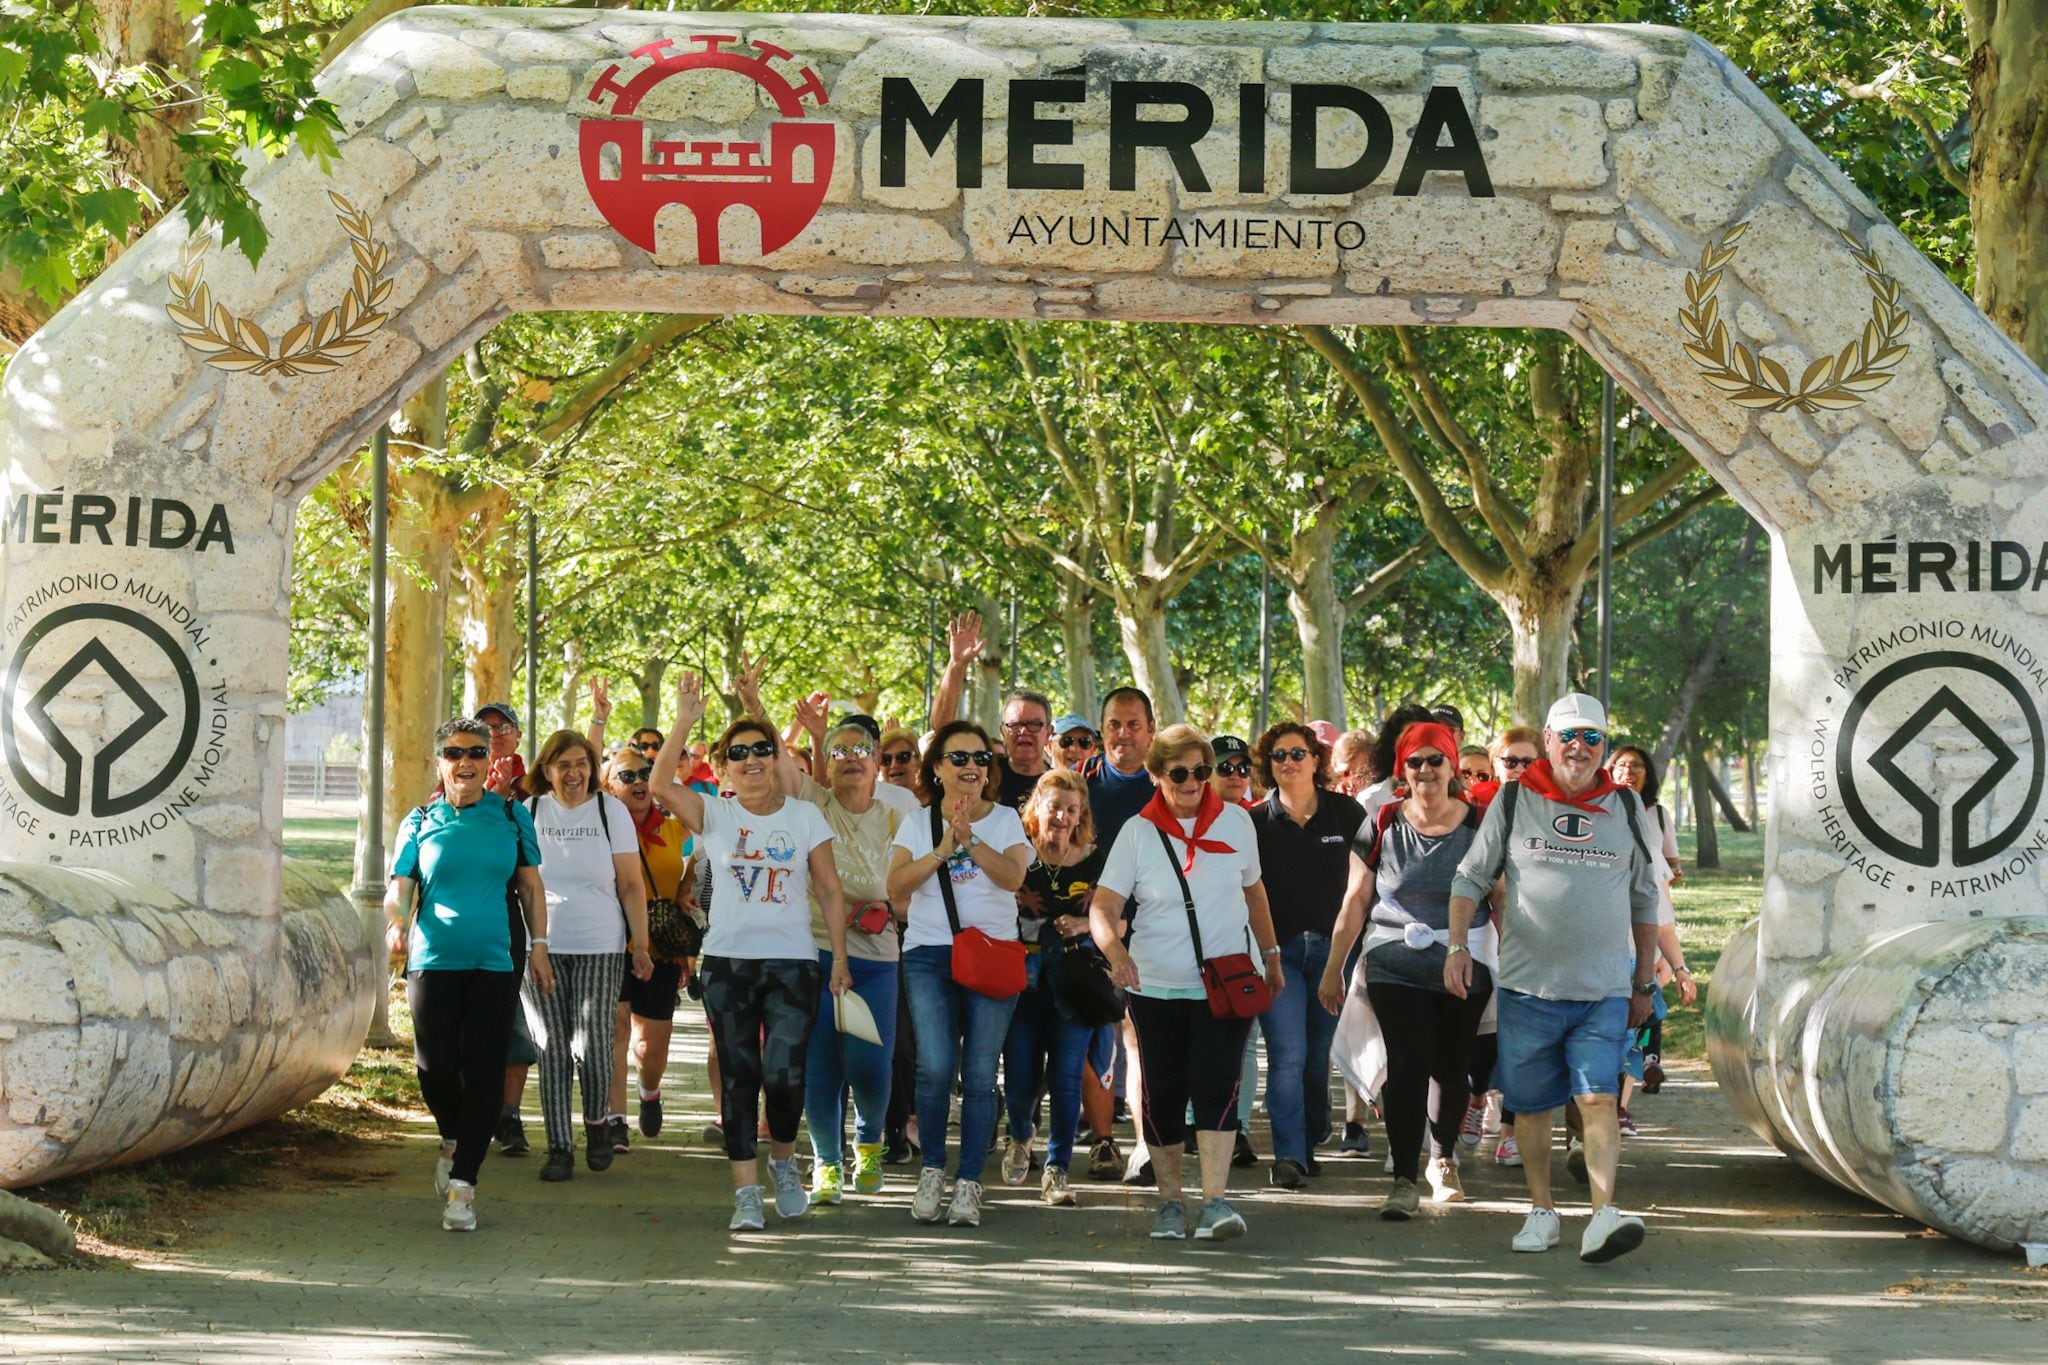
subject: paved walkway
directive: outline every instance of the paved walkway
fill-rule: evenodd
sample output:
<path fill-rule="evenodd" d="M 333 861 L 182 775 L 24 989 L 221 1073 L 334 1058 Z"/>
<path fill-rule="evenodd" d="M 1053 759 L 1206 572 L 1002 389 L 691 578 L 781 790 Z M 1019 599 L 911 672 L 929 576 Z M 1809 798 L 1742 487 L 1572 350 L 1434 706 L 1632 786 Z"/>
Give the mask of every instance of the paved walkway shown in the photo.
<path fill-rule="evenodd" d="M 996 1189 L 979 1231 L 921 1228 L 906 1213 L 913 1167 L 892 1168 L 887 1192 L 743 1239 L 727 1235 L 728 1182 L 721 1154 L 694 1140 L 705 1115 L 702 1026 L 679 1029 L 671 1130 L 596 1176 L 583 1170 L 565 1187 L 538 1184 L 534 1157 L 486 1164 L 476 1236 L 442 1234 L 430 1185 L 431 1135 L 425 1131 L 295 1187 L 234 1195 L 186 1245 L 138 1267 L 38 1273 L 0 1280 L 0 1358 L 195 1361 L 1021 1360 L 1025 1359 L 1322 1361 L 1349 1356 L 1604 1361 L 2040 1361 L 2048 1356 L 2048 1277 L 1934 1235 L 1809 1176 L 1741 1131 L 1702 1069 L 1680 1070 L 1663 1095 L 1642 1101 L 1643 1136 L 1626 1144 L 1623 1197 L 1648 1213 L 1653 1235 L 1640 1252 L 1604 1267 L 1583 1266 L 1572 1253 L 1585 1208 L 1567 1209 L 1567 1247 L 1543 1257 L 1510 1255 L 1506 1243 L 1521 1219 L 1519 1174 L 1476 1161 L 1467 1168 L 1473 1203 L 1399 1226 L 1373 1214 L 1386 1180 L 1378 1160 L 1331 1160 L 1310 1194 L 1270 1191 L 1261 1172 L 1235 1172 L 1250 1238 L 1223 1248 L 1149 1242 L 1150 1195 L 1113 1186 L 1083 1185 L 1078 1210 L 1042 1209 L 1029 1190 Z"/>

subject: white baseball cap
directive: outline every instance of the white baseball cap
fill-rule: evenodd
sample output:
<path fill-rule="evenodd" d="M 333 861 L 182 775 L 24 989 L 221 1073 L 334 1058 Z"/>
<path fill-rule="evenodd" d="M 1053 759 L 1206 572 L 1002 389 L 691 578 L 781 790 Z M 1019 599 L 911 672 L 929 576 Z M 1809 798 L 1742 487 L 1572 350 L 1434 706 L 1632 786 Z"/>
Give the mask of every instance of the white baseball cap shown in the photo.
<path fill-rule="evenodd" d="M 1606 711 L 1597 698 L 1583 693 L 1573 692 L 1565 695 L 1552 705 L 1546 716 L 1545 727 L 1552 731 L 1577 726 L 1593 726 L 1604 730 L 1608 723 Z"/>

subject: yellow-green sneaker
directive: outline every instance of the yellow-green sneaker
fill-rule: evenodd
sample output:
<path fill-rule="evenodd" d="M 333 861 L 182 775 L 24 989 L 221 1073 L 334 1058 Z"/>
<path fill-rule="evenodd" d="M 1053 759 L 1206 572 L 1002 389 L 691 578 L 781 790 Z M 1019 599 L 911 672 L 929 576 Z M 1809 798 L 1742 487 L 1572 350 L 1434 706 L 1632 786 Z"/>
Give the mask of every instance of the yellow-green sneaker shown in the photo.
<path fill-rule="evenodd" d="M 818 1162 L 815 1168 L 810 1202 L 819 1205 L 834 1205 L 841 1202 L 842 1194 L 843 1168 L 839 1163 L 828 1163 Z"/>
<path fill-rule="evenodd" d="M 853 1185 L 855 1192 L 865 1195 L 879 1194 L 884 1184 L 883 1161 L 884 1144 L 856 1144 L 856 1161 L 853 1179 Z"/>

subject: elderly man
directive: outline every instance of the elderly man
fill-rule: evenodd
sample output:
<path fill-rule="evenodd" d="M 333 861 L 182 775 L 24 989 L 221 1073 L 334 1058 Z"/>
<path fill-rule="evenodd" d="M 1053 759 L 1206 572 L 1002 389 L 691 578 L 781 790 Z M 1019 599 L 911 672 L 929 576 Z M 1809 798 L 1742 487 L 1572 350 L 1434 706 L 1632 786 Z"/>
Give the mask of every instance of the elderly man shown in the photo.
<path fill-rule="evenodd" d="M 1466 940 L 1478 900 L 1505 880 L 1498 975 L 1499 1081 L 1515 1123 L 1532 1209 L 1512 1245 L 1517 1252 L 1547 1252 L 1561 1237 L 1551 1191 L 1552 1113 L 1575 1099 L 1583 1116 L 1593 1215 L 1580 1244 L 1582 1261 L 1606 1262 L 1641 1245 L 1645 1226 L 1613 1203 L 1619 1143 L 1617 1092 L 1629 1033 L 1649 1017 L 1655 984 L 1658 886 L 1637 796 L 1606 775 L 1607 717 L 1598 699 L 1573 692 L 1550 708 L 1542 737 L 1546 754 L 1493 802 L 1452 883 L 1445 982 L 1453 995 L 1465 996 L 1474 975 Z"/>

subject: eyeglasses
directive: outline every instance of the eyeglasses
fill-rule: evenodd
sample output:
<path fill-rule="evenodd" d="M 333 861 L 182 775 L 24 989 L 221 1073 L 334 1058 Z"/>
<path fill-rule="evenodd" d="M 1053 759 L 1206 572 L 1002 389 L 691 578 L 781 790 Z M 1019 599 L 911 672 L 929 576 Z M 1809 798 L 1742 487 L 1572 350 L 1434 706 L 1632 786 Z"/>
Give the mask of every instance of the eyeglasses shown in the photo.
<path fill-rule="evenodd" d="M 829 756 L 835 760 L 842 760 L 850 757 L 864 759 L 873 755 L 874 751 L 871 745 L 861 743 L 849 745 L 832 746 L 829 750 Z"/>
<path fill-rule="evenodd" d="M 1060 748 L 1065 749 L 1081 748 L 1085 750 L 1094 748 L 1096 744 L 1095 736 L 1069 733 L 1058 738 L 1057 743 Z"/>
<path fill-rule="evenodd" d="M 971 764 L 979 768 L 986 768 L 990 766 L 993 756 L 988 750 L 961 751 L 946 751 L 942 757 L 957 769 L 963 769 Z"/>
<path fill-rule="evenodd" d="M 1310 757 L 1311 751 L 1304 747 L 1296 747 L 1281 749 L 1277 748 L 1271 751 L 1271 760 L 1277 762 L 1300 762 Z"/>
<path fill-rule="evenodd" d="M 489 746 L 447 746 L 439 750 L 442 760 L 457 761 L 465 759 L 480 760 L 489 758 Z"/>
<path fill-rule="evenodd" d="M 1217 775 L 1232 778 L 1249 776 L 1251 769 L 1249 763 L 1241 762 L 1234 763 L 1223 763 L 1216 765 L 1215 771 Z"/>
<path fill-rule="evenodd" d="M 883 765 L 891 767 L 910 763 L 913 759 L 914 755 L 911 750 L 906 749 L 882 754 L 880 760 Z"/>
<path fill-rule="evenodd" d="M 521 733 L 519 727 L 513 724 L 505 722 L 486 723 L 486 727 L 492 735 L 517 734 Z"/>
<path fill-rule="evenodd" d="M 617 781 L 627 785 L 634 785 L 648 781 L 651 775 L 651 767 L 640 769 L 620 769 L 615 771 L 614 776 Z"/>
<path fill-rule="evenodd" d="M 1554 732 L 1560 744 L 1569 744 L 1579 741 L 1588 747 L 1600 747 L 1604 742 L 1604 732 L 1600 729 L 1588 727 L 1559 730 Z"/>
<path fill-rule="evenodd" d="M 1405 760 L 1406 767 L 1411 770 L 1420 770 L 1426 767 L 1432 769 L 1440 768 L 1446 760 L 1442 754 L 1412 755 Z"/>
<path fill-rule="evenodd" d="M 761 758 L 772 757 L 776 751 L 776 744 L 770 740 L 763 740 L 748 744 L 731 744 L 725 752 L 727 762 L 740 762 L 751 756 Z"/>
<path fill-rule="evenodd" d="M 1191 778 L 1197 782 L 1207 782 L 1215 771 L 1212 765 L 1204 763 L 1196 765 L 1191 769 L 1185 766 L 1177 766 L 1168 770 L 1164 774 L 1168 781 L 1176 785 L 1186 783 Z"/>
<path fill-rule="evenodd" d="M 1503 756 L 1497 761 L 1501 767 L 1507 769 L 1521 769 L 1532 764 L 1537 760 L 1532 756 Z"/>
<path fill-rule="evenodd" d="M 1047 723 L 1042 720 L 1023 720 L 1021 721 L 1006 721 L 1002 723 L 1002 728 L 1007 731 L 1019 731 L 1029 733 L 1038 733 L 1047 728 Z"/>

